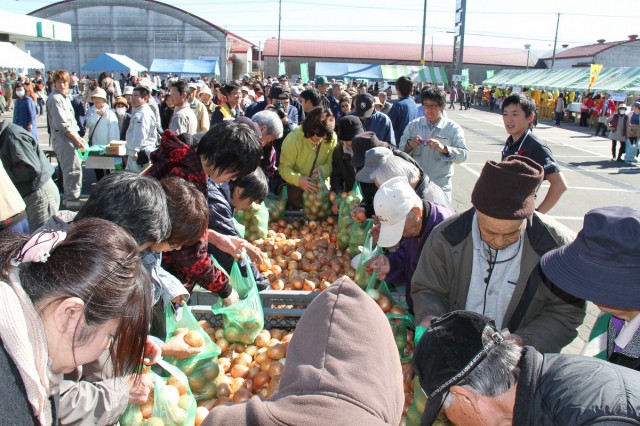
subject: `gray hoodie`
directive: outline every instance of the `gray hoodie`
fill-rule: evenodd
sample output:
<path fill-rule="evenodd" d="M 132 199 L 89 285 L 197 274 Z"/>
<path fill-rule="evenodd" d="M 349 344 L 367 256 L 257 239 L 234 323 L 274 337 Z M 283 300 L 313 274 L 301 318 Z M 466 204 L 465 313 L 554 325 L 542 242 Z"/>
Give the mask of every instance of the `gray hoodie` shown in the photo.
<path fill-rule="evenodd" d="M 256 396 L 244 403 L 222 405 L 214 408 L 201 426 L 224 425 L 370 425 L 400 424 L 404 400 L 401 364 L 389 322 L 375 302 L 362 290 L 348 278 L 344 277 L 334 283 L 311 303 L 300 320 L 290 343 L 279 392 L 266 402 Z"/>

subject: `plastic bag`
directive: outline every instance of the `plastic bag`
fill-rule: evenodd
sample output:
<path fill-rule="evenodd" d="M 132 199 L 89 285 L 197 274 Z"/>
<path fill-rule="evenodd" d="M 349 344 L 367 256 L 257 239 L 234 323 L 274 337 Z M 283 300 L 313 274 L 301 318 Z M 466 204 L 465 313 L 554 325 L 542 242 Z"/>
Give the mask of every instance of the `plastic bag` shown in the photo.
<path fill-rule="evenodd" d="M 195 344 L 190 344 L 193 346 L 203 346 L 202 352 L 189 358 L 182 360 L 178 360 L 168 357 L 167 361 L 179 368 L 188 378 L 189 384 L 195 398 L 198 401 L 209 399 L 215 397 L 216 388 L 212 381 L 217 377 L 218 371 L 217 357 L 221 352 L 220 348 L 201 327 L 189 308 L 185 307 L 180 308 L 176 314 L 172 305 L 168 305 L 165 311 L 167 332 L 166 339 L 167 341 L 183 329 L 190 330 L 185 338 L 197 343 L 201 342 L 201 345 Z"/>
<path fill-rule="evenodd" d="M 373 218 L 363 222 L 357 222 L 353 221 L 350 228 L 349 235 L 349 253 L 352 259 L 357 255 L 362 252 L 361 247 L 364 248 L 365 243 L 370 230 L 373 226 Z"/>
<path fill-rule="evenodd" d="M 321 173 L 318 173 L 318 177 L 313 180 L 317 186 L 319 192 L 311 193 L 303 192 L 302 199 L 303 197 L 303 213 L 307 219 L 315 221 L 324 219 L 331 215 L 331 203 L 329 197 L 330 190 L 325 181 L 322 177 Z"/>
<path fill-rule="evenodd" d="M 244 225 L 238 222 L 234 216 L 233 220 L 234 226 L 239 236 L 244 239 L 246 229 Z"/>
<path fill-rule="evenodd" d="M 630 140 L 626 138 L 625 147 L 625 154 L 624 161 L 627 163 L 636 163 L 637 161 L 636 157 L 637 155 L 638 150 L 637 141 L 635 144 L 631 144 Z"/>
<path fill-rule="evenodd" d="M 374 257 L 382 253 L 382 250 L 378 247 L 373 248 L 373 239 L 370 234 L 370 230 L 373 224 L 371 219 L 365 235 L 364 243 L 362 247 L 362 252 L 358 260 L 358 264 L 356 268 L 354 280 L 361 288 L 366 289 L 372 279 L 372 275 L 368 274 L 366 270 L 366 263 Z"/>
<path fill-rule="evenodd" d="M 268 233 L 269 217 L 269 212 L 264 203 L 259 204 L 253 203 L 247 210 L 236 212 L 235 217 L 239 222 L 245 226 L 245 235 L 244 237 L 247 241 L 252 242 L 261 239 L 266 238 Z"/>
<path fill-rule="evenodd" d="M 345 197 L 341 199 L 339 206 L 339 213 L 337 233 L 337 238 L 338 248 L 341 250 L 345 250 L 349 248 L 350 236 L 350 231 L 353 220 L 351 217 L 351 212 L 355 206 L 359 204 L 362 200 L 362 192 L 360 188 L 359 182 L 355 182 L 352 192 L 347 193 Z"/>
<path fill-rule="evenodd" d="M 226 340 L 232 343 L 252 344 L 264 325 L 264 314 L 262 305 L 253 274 L 250 269 L 250 263 L 249 259 L 245 257 L 246 273 L 247 277 L 243 277 L 239 268 L 238 262 L 234 262 L 229 277 L 229 283 L 239 295 L 240 301 L 230 306 L 223 307 L 221 298 L 212 308 L 213 313 L 217 315 L 222 315 L 224 324 L 224 332 Z"/>
<path fill-rule="evenodd" d="M 279 196 L 274 194 L 268 194 L 267 198 L 263 201 L 265 205 L 269 211 L 269 222 L 275 222 L 285 217 L 286 206 L 288 198 L 288 192 L 287 187 L 288 186 L 284 185 L 281 192 Z"/>
<path fill-rule="evenodd" d="M 148 402 L 139 406 L 132 404 L 128 406 L 120 420 L 120 425 L 125 426 L 158 425 L 173 426 L 194 425 L 197 406 L 186 377 L 178 368 L 160 359 L 157 364 L 169 374 L 163 377 L 152 371 L 142 374 L 149 374 L 153 375 L 154 387 L 153 392 Z"/>

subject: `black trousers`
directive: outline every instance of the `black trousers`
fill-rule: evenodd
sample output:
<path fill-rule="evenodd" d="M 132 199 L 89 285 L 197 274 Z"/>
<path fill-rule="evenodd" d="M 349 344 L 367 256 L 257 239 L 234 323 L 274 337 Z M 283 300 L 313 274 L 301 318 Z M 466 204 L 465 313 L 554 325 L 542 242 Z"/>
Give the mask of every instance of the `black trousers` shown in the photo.
<path fill-rule="evenodd" d="M 617 160 L 621 159 L 623 154 L 625 154 L 626 150 L 626 145 L 625 141 L 621 141 L 611 140 L 611 146 L 612 158 L 615 156 Z M 619 150 L 618 148 L 618 153 L 617 158 L 616 155 L 616 146 L 618 142 L 620 145 Z"/>

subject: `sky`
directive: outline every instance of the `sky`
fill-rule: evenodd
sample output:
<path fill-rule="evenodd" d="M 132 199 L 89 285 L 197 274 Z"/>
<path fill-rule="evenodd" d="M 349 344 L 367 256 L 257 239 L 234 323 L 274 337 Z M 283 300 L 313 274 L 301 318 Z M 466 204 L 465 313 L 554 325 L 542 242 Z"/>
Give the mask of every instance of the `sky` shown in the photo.
<path fill-rule="evenodd" d="M 640 33 L 640 0 L 615 0 L 609 3 L 602 0 L 537 0 L 533 1 L 499 0 L 467 0 L 465 46 L 507 47 L 524 49 L 528 43 L 532 51 L 540 54 L 552 51 L 557 21 L 560 12 L 557 49 L 562 50 L 563 43 L 571 47 L 595 43 L 598 38 L 608 41 L 626 40 L 628 35 Z M 281 0 L 282 12 L 281 39 L 296 39 L 375 41 L 421 43 L 424 0 Z M 259 45 L 269 38 L 278 38 L 278 0 L 160 0 L 165 3 L 184 9 Z M 426 44 L 452 45 L 456 0 L 427 0 Z M 0 0 L 0 9 L 15 13 L 25 14 L 56 1 L 46 0 Z"/>

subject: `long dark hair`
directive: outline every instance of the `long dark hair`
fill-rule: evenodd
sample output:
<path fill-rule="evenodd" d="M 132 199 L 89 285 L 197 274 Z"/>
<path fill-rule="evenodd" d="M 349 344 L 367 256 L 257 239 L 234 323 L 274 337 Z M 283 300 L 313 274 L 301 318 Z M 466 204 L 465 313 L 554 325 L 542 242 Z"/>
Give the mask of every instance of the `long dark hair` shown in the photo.
<path fill-rule="evenodd" d="M 71 297 L 79 297 L 84 303 L 84 323 L 74 331 L 74 348 L 90 339 L 96 328 L 110 320 L 116 320 L 118 324 L 110 350 L 115 375 L 119 376 L 136 372 L 142 359 L 152 313 L 152 291 L 149 277 L 139 259 L 137 243 L 124 229 L 103 219 L 87 218 L 74 223 L 63 241 L 51 251 L 50 256 L 45 263 L 27 262 L 19 265 L 19 275 L 22 286 L 38 310 L 42 311 L 42 303 L 50 304 Z M 0 275 L 6 280 L 12 267 L 11 260 L 17 257 L 29 237 L 21 234 L 5 231 L 0 236 Z"/>

